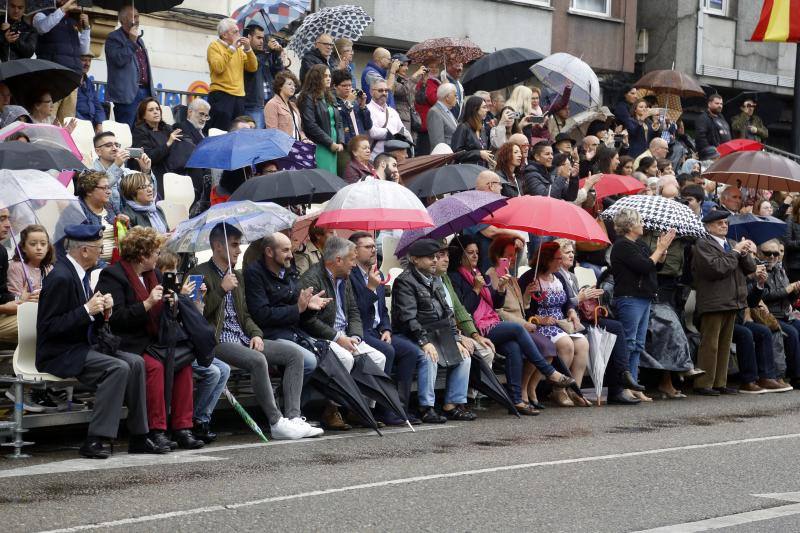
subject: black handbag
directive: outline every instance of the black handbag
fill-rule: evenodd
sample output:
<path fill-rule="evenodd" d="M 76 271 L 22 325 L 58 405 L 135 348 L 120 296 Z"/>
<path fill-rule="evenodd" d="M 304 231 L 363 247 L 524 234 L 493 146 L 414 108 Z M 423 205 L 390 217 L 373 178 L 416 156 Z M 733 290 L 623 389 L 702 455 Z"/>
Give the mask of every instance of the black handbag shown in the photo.
<path fill-rule="evenodd" d="M 147 346 L 144 352 L 159 360 L 166 368 L 170 368 L 175 372 L 191 364 L 196 358 L 194 347 L 185 329 L 178 321 L 178 313 L 177 306 L 174 307 L 165 302 L 161 317 L 159 330 L 158 341 Z"/>
<path fill-rule="evenodd" d="M 451 368 L 459 365 L 464 362 L 454 336 L 451 321 L 448 319 L 443 319 L 424 326 L 427 333 L 428 340 L 436 349 L 438 356 L 438 365 L 445 368 Z"/>

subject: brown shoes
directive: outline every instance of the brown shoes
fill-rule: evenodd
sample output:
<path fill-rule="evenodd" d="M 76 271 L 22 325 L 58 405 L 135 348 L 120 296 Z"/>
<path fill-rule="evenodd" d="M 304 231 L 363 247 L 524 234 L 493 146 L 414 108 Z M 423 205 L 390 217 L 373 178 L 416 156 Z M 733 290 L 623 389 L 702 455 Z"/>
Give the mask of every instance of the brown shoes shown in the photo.
<path fill-rule="evenodd" d="M 773 379 L 759 379 L 757 383 L 758 386 L 763 388 L 766 392 L 770 393 L 783 392 L 787 392 L 793 390 L 792 386 L 784 382 Z"/>
<path fill-rule="evenodd" d="M 768 392 L 766 389 L 758 385 L 754 381 L 749 383 L 744 383 L 740 385 L 739 390 L 740 393 L 749 394 L 762 394 Z"/>
<path fill-rule="evenodd" d="M 321 419 L 321 423 L 324 430 L 345 431 L 352 429 L 352 426 L 344 422 L 340 412 L 336 406 L 330 403 L 324 410 Z"/>

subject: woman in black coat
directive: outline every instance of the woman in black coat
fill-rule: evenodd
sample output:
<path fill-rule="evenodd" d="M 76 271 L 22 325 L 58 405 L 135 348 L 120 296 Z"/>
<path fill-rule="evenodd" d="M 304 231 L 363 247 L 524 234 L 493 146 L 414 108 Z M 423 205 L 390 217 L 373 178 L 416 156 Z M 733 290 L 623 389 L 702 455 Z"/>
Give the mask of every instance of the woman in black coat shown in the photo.
<path fill-rule="evenodd" d="M 466 102 L 462 111 L 461 120 L 452 137 L 451 147 L 455 153 L 462 152 L 455 159 L 460 163 L 469 163 L 478 164 L 487 167 L 494 162 L 491 152 L 488 148 L 489 144 L 485 129 L 483 127 L 488 108 L 482 97 L 472 95 Z"/>
<path fill-rule="evenodd" d="M 337 161 L 338 153 L 344 151 L 344 133 L 340 114 L 336 109 L 336 101 L 330 89 L 331 83 L 331 74 L 329 68 L 321 64 L 312 66 L 305 76 L 301 93 L 299 99 L 299 108 L 302 120 L 303 130 L 307 137 L 317 145 L 316 153 L 317 167 L 327 170 L 333 174 L 337 174 Z"/>
<path fill-rule="evenodd" d="M 800 198 L 796 198 L 792 203 L 786 221 L 787 225 L 784 239 L 785 251 L 785 261 L 787 273 L 791 282 L 800 281 Z"/>
<path fill-rule="evenodd" d="M 134 147 L 142 148 L 152 162 L 152 172 L 156 176 L 158 189 L 158 197 L 164 199 L 163 175 L 169 171 L 168 160 L 172 147 L 182 139 L 182 133 L 180 129 L 174 129 L 162 120 L 161 106 L 155 98 L 150 97 L 141 101 L 137 109 L 136 124 L 132 132 L 132 142 Z"/>

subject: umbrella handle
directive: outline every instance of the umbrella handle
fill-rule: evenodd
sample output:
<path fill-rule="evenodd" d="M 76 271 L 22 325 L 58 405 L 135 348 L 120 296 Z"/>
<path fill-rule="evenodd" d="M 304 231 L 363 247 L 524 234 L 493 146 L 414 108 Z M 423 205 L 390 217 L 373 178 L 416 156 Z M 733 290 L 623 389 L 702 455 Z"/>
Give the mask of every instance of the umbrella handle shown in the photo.
<path fill-rule="evenodd" d="M 23 273 L 28 289 L 29 293 L 33 293 L 33 289 L 32 282 L 29 275 L 19 244 L 14 236 L 12 231 L 10 233 L 13 244 L 20 259 L 20 262 L 22 266 Z"/>
<path fill-rule="evenodd" d="M 228 246 L 228 240 L 226 228 L 226 223 L 224 219 L 222 223 L 223 227 L 223 230 L 225 242 L 226 256 L 227 261 L 228 265 L 228 272 L 232 274 L 232 268 L 231 263 Z"/>
<path fill-rule="evenodd" d="M 594 313 L 594 323 L 595 327 L 598 327 L 599 315 L 602 314 L 604 318 L 605 317 L 607 318 L 609 313 L 607 309 L 603 306 L 599 306 L 595 308 Z"/>

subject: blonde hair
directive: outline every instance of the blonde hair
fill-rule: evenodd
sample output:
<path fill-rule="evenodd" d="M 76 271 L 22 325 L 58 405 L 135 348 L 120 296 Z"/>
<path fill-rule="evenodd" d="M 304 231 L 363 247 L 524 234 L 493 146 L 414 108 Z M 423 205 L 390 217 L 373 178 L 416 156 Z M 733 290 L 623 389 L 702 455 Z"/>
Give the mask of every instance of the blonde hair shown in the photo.
<path fill-rule="evenodd" d="M 520 113 L 523 115 L 529 115 L 532 111 L 532 105 L 531 100 L 533 91 L 527 86 L 520 85 L 514 89 L 509 99 L 507 100 L 505 105 L 513 108 L 515 112 Z"/>
<path fill-rule="evenodd" d="M 575 252 L 575 241 L 569 239 L 563 238 L 558 238 L 554 242 L 558 243 L 563 254 L 567 248 L 571 248 Z"/>

